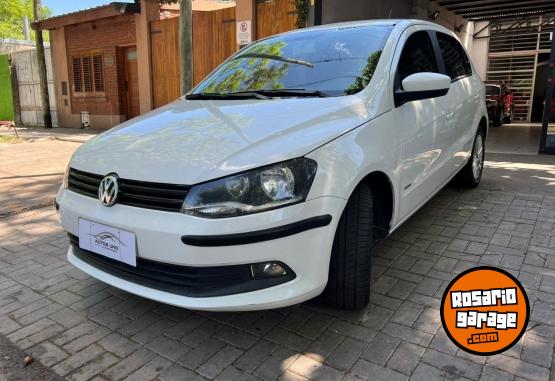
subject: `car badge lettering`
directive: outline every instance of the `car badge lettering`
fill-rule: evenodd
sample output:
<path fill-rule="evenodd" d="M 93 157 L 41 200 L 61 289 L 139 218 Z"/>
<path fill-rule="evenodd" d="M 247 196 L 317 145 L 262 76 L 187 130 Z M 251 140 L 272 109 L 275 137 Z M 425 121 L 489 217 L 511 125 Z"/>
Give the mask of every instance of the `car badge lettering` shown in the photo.
<path fill-rule="evenodd" d="M 113 206 L 117 201 L 119 193 L 118 177 L 114 174 L 110 174 L 103 178 L 99 186 L 98 192 L 98 196 L 100 201 L 104 206 L 109 207 Z"/>

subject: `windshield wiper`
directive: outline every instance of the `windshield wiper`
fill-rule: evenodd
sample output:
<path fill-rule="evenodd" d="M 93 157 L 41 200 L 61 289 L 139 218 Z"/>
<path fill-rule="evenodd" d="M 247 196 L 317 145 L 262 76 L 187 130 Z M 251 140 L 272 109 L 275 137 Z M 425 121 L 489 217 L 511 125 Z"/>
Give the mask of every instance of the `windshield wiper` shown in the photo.
<path fill-rule="evenodd" d="M 285 88 L 281 89 L 269 89 L 251 90 L 246 93 L 255 93 L 269 97 L 328 97 L 329 95 L 321 91 L 317 90 L 310 90 L 299 88 Z M 230 93 L 233 94 L 241 94 L 239 93 Z"/>
<path fill-rule="evenodd" d="M 186 95 L 184 99 L 191 100 L 218 100 L 241 99 L 268 99 L 268 97 L 253 91 L 243 91 L 245 92 L 225 93 L 195 93 Z"/>
<path fill-rule="evenodd" d="M 328 97 L 329 95 L 318 90 L 312 90 L 293 88 L 289 89 L 285 88 L 283 89 L 264 89 L 235 92 L 225 93 L 195 93 L 186 95 L 186 100 L 222 100 L 245 99 L 260 99 L 265 100 L 270 98 L 283 97 Z"/>
<path fill-rule="evenodd" d="M 293 64 L 297 64 L 313 68 L 314 64 L 310 62 L 293 58 L 285 57 L 281 56 L 262 53 L 246 53 L 238 56 L 233 59 L 248 58 L 258 58 L 274 60 L 280 61 Z"/>

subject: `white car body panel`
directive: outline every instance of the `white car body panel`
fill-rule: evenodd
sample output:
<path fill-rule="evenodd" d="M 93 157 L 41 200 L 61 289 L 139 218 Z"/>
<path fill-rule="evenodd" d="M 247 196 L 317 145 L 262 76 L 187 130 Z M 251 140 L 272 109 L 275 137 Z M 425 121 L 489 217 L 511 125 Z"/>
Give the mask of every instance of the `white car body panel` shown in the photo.
<path fill-rule="evenodd" d="M 71 248 L 68 254 L 70 262 L 92 276 L 129 292 L 162 302 L 189 308 L 209 310 L 248 310 L 280 307 L 300 302 L 318 295 L 326 285 L 332 244 L 337 224 L 350 195 L 359 183 L 372 172 L 379 172 L 388 177 L 393 194 L 393 211 L 390 223 L 391 232 L 408 218 L 448 182 L 469 159 L 475 135 L 481 120 L 487 120 L 484 87 L 477 74 L 454 81 L 445 96 L 406 103 L 396 108 L 394 102 L 394 80 L 397 64 L 406 39 L 415 31 L 432 30 L 456 36 L 436 24 L 416 20 L 388 20 L 380 23 L 395 25 L 383 49 L 379 63 L 369 85 L 357 95 L 323 98 L 297 98 L 266 100 L 179 100 L 127 122 L 93 139 L 77 150 L 69 166 L 82 171 L 104 175 L 115 172 L 121 178 L 153 182 L 192 185 L 261 166 L 303 156 L 317 161 L 318 169 L 305 202 L 256 214 L 229 218 L 209 219 L 121 205 L 105 208 L 98 200 L 61 188 L 57 197 L 62 225 L 69 233 L 78 234 L 78 221 L 80 217 L 133 232 L 137 235 L 138 257 L 183 266 L 220 266 L 278 260 L 290 266 L 297 275 L 293 281 L 258 291 L 218 297 L 192 298 L 160 291 L 121 279 L 101 271 L 76 258 Z M 234 234 L 278 227 L 323 214 L 332 215 L 331 224 L 287 237 L 252 244 L 222 247 L 197 247 L 184 245 L 179 238 L 184 235 Z M 355 27 L 369 22 L 356 22 L 316 28 Z"/>

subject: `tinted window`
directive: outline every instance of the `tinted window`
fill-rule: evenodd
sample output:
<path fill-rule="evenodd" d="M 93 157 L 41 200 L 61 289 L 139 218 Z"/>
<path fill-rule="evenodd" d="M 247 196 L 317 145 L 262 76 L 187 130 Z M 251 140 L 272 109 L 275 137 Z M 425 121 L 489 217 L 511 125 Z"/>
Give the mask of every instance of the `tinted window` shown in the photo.
<path fill-rule="evenodd" d="M 297 89 L 316 90 L 335 96 L 357 93 L 369 83 L 377 66 L 383 48 L 392 28 L 391 26 L 376 25 L 363 27 L 305 31 L 273 37 L 257 42 L 241 51 L 238 55 L 226 61 L 215 73 L 200 84 L 195 93 L 228 93 L 257 90 Z"/>
<path fill-rule="evenodd" d="M 427 32 L 421 31 L 423 32 L 417 32 L 411 35 L 406 42 L 402 52 L 398 66 L 398 72 L 401 81 L 408 76 L 420 72 L 438 72 L 438 68 L 434 53 L 432 42 Z"/>
<path fill-rule="evenodd" d="M 472 73 L 470 64 L 467 56 L 459 42 L 452 37 L 441 33 L 437 33 L 438 40 L 448 75 L 453 79 L 455 79 Z"/>
<path fill-rule="evenodd" d="M 501 93 L 501 88 L 498 86 L 486 85 L 486 94 L 489 95 L 500 95 Z"/>

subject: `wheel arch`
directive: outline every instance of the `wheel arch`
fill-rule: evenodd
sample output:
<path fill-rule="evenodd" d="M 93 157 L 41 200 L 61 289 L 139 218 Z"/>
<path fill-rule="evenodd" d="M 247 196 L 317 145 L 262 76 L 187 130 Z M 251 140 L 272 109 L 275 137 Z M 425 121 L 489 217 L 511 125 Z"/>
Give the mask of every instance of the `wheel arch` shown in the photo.
<path fill-rule="evenodd" d="M 373 201 L 373 223 L 374 227 L 373 232 L 375 238 L 380 239 L 386 238 L 389 234 L 391 227 L 395 205 L 394 188 L 392 183 L 388 175 L 381 171 L 373 171 L 365 176 L 359 183 L 363 183 L 368 185 L 372 191 Z"/>
<path fill-rule="evenodd" d="M 488 132 L 488 121 L 486 116 L 482 116 L 482 117 L 480 120 L 478 127 L 479 128 L 481 129 L 484 135 L 484 140 L 487 136 Z"/>

